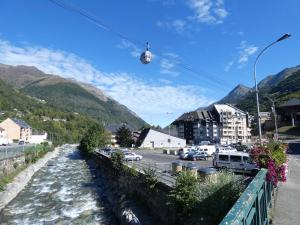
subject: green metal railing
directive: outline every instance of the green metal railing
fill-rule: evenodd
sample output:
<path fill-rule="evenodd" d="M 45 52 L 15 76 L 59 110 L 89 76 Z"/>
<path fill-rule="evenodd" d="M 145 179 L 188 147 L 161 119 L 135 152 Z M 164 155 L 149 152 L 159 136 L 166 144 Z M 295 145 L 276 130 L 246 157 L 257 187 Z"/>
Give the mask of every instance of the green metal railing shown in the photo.
<path fill-rule="evenodd" d="M 248 186 L 244 192 L 231 209 L 219 225 L 269 225 L 268 210 L 271 205 L 272 194 L 273 190 L 273 186 L 271 182 L 267 182 L 266 179 L 267 169 L 261 169 L 252 181 Z"/>

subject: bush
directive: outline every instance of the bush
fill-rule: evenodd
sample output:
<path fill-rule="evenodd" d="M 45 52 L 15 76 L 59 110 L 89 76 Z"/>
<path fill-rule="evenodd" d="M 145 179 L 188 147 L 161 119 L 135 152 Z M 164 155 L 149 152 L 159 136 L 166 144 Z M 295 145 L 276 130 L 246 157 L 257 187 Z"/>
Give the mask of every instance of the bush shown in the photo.
<path fill-rule="evenodd" d="M 158 182 L 157 170 L 155 168 L 151 168 L 150 166 L 147 168 L 143 168 L 144 175 L 145 179 L 145 183 L 150 190 L 153 190 Z"/>
<path fill-rule="evenodd" d="M 209 216 L 213 223 L 214 224 L 219 224 L 219 223 L 240 196 L 246 188 L 242 177 L 238 176 L 231 172 L 227 171 L 223 171 L 219 173 L 218 172 L 218 176 L 216 180 L 207 179 L 203 182 L 199 183 L 198 189 L 199 191 L 199 206 L 197 207 L 203 217 Z"/>
<path fill-rule="evenodd" d="M 123 166 L 124 160 L 124 153 L 121 151 L 118 151 L 114 152 L 111 156 L 111 161 L 114 169 L 116 173 L 117 174 L 121 173 L 123 169 L 124 165 Z"/>
<path fill-rule="evenodd" d="M 199 192 L 197 179 L 194 177 L 192 173 L 188 171 L 185 171 L 178 174 L 176 181 L 175 187 L 174 188 L 171 192 L 169 196 L 171 201 L 169 202 L 174 205 L 177 213 L 179 217 L 184 216 L 188 216 L 191 212 L 191 210 L 195 207 L 198 202 Z"/>

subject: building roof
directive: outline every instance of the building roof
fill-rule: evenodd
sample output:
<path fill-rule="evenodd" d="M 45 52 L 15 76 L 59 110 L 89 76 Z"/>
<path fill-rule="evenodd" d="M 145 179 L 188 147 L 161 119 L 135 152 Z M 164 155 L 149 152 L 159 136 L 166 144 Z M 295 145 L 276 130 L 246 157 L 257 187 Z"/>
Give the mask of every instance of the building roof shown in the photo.
<path fill-rule="evenodd" d="M 246 114 L 245 112 L 231 105 L 227 104 L 214 104 L 215 109 L 219 112 L 218 113 L 226 111 L 228 111 L 232 113 L 238 112 L 242 114 Z"/>
<path fill-rule="evenodd" d="M 206 110 L 195 110 L 197 111 L 193 111 L 182 114 L 181 116 L 174 121 L 174 123 L 181 121 L 188 121 L 205 120 L 214 120 L 214 117 L 210 111 Z"/>
<path fill-rule="evenodd" d="M 281 107 L 285 107 L 296 106 L 300 106 L 300 99 L 294 99 L 296 98 L 292 99 L 288 100 L 290 101 L 284 102 L 284 103 L 279 106 Z"/>
<path fill-rule="evenodd" d="M 19 126 L 23 128 L 31 128 L 27 123 L 20 119 L 15 118 L 11 119 Z"/>

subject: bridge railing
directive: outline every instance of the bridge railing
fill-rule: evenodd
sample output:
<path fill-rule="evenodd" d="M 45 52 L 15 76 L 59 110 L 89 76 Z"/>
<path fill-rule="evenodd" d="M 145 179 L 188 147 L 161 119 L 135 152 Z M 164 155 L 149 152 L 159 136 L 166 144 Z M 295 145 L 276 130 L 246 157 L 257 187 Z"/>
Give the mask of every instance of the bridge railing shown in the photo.
<path fill-rule="evenodd" d="M 266 179 L 267 169 L 261 169 L 252 181 L 248 186 L 244 192 L 224 218 L 220 224 L 221 225 L 268 225 L 269 223 L 268 211 L 271 205 L 271 202 L 273 190 L 273 186 L 271 182 L 267 182 Z"/>

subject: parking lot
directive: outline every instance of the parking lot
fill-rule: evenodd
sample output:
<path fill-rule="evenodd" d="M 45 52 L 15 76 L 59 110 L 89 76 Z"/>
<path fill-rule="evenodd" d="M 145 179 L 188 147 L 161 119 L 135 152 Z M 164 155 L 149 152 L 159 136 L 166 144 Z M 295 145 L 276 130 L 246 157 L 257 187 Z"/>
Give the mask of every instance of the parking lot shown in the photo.
<path fill-rule="evenodd" d="M 192 162 L 196 164 L 199 168 L 204 167 L 211 167 L 212 165 L 212 158 L 210 157 L 207 161 L 203 160 L 196 161 L 180 160 L 178 156 L 165 154 L 164 155 L 162 150 L 134 150 L 135 153 L 143 156 L 143 160 L 142 161 L 146 163 L 154 164 L 158 167 L 170 166 L 172 162 L 177 161 L 179 160 L 185 165 L 190 162 Z"/>

